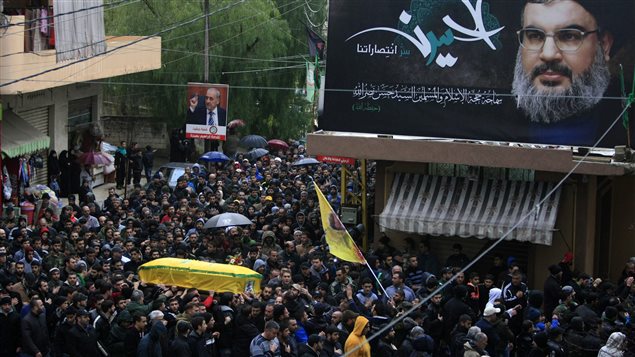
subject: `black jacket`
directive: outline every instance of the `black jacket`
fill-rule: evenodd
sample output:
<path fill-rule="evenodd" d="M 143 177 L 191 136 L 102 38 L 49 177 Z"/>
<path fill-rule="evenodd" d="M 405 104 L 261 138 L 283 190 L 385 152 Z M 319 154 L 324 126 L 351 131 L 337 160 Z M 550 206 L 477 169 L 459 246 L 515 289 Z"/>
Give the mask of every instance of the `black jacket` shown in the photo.
<path fill-rule="evenodd" d="M 248 356 L 250 352 L 250 346 L 251 340 L 257 336 L 260 332 L 256 325 L 252 321 L 245 317 L 240 315 L 236 317 L 236 328 L 233 340 L 232 349 L 232 356 L 241 357 Z"/>
<path fill-rule="evenodd" d="M 93 325 L 99 344 L 104 348 L 109 345 L 109 340 L 110 335 L 111 325 L 107 316 L 106 317 L 103 313 L 99 313 L 99 314 L 93 323 Z"/>
<path fill-rule="evenodd" d="M 559 303 L 561 292 L 561 285 L 559 281 L 551 274 L 545 281 L 543 290 L 544 292 L 544 315 L 549 318 L 552 316 L 552 312 Z"/>
<path fill-rule="evenodd" d="M 178 335 L 172 342 L 170 346 L 170 353 L 172 356 L 187 357 L 192 357 L 192 353 L 186 337 L 182 335 Z"/>
<path fill-rule="evenodd" d="M 48 329 L 47 327 L 45 314 L 43 312 L 37 316 L 30 312 L 23 319 L 21 323 L 22 339 L 22 347 L 24 353 L 34 355 L 40 352 L 45 356 L 50 350 Z"/>
<path fill-rule="evenodd" d="M 463 300 L 459 298 L 453 297 L 443 306 L 442 312 L 444 327 L 444 334 L 449 335 L 452 330 L 458 322 L 461 315 L 466 314 L 472 317 L 472 321 L 476 321 L 476 317 L 474 313 L 467 303 Z"/>
<path fill-rule="evenodd" d="M 18 313 L 12 310 L 9 314 L 0 313 L 0 342 L 0 356 L 12 355 L 15 354 L 16 350 L 20 345 L 20 317 Z"/>
<path fill-rule="evenodd" d="M 92 326 L 88 325 L 85 329 L 76 324 L 69 332 L 73 343 L 69 347 L 69 353 L 71 357 L 98 356 L 100 355 L 97 345 L 97 334 Z"/>
<path fill-rule="evenodd" d="M 193 357 L 211 357 L 216 355 L 215 350 L 216 350 L 215 341 L 207 332 L 202 335 L 198 335 L 196 332 L 192 331 L 188 337 L 188 343 Z"/>

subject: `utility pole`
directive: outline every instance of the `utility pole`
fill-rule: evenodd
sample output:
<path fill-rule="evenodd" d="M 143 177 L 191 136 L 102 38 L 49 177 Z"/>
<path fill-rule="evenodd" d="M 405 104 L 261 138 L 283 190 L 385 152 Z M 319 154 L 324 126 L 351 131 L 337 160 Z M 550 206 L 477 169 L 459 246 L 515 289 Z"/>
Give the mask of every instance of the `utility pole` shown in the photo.
<path fill-rule="evenodd" d="M 204 35 L 205 33 L 204 40 L 204 83 L 209 83 L 209 31 L 210 27 L 209 10 L 209 0 L 204 0 L 205 30 Z M 211 145 L 209 140 L 204 139 L 204 146 L 203 144 L 204 153 L 210 151 Z"/>
<path fill-rule="evenodd" d="M 207 83 L 209 82 L 209 30 L 210 26 L 209 17 L 209 0 L 204 0 L 204 10 L 205 20 L 204 53 L 204 82 Z"/>

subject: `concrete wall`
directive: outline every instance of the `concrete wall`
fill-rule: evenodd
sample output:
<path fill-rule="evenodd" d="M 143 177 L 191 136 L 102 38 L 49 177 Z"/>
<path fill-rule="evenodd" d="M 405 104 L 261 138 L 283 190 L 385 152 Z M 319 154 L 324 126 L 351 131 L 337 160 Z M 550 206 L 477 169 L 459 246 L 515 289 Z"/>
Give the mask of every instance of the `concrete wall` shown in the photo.
<path fill-rule="evenodd" d="M 118 117 L 111 116 L 102 118 L 105 137 L 105 141 L 114 145 L 117 145 L 124 140 L 128 142 L 137 142 L 141 148 L 150 145 L 155 149 L 169 149 L 169 135 L 167 130 L 167 126 L 164 122 L 160 122 L 153 118 L 144 117 L 140 118 Z"/>
<path fill-rule="evenodd" d="M 632 189 L 635 187 L 635 177 L 632 176 L 616 177 L 613 182 L 613 200 L 611 229 L 611 238 L 609 250 L 609 270 L 612 282 L 619 277 L 626 261 L 632 256 L 635 256 L 635 190 Z"/>

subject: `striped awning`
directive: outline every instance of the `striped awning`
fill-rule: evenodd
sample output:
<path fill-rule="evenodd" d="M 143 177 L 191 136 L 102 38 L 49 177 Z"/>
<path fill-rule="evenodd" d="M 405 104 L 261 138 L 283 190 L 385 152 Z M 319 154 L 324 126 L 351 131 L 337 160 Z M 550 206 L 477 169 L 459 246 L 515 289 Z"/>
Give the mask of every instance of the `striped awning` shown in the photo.
<path fill-rule="evenodd" d="M 1 152 L 7 157 L 12 158 L 49 148 L 50 142 L 49 136 L 45 135 L 18 115 L 9 110 L 4 110 L 0 125 L 2 125 L 0 138 Z"/>
<path fill-rule="evenodd" d="M 555 186 L 555 183 L 494 180 L 476 180 L 460 177 L 432 176 L 408 173 L 396 173 L 389 198 L 383 211 L 379 217 L 380 228 L 420 234 L 498 239 L 505 234 L 524 217 L 527 217 L 505 238 L 509 240 L 527 241 L 551 246 L 553 229 L 555 224 L 560 196 L 560 188 L 548 196 Z"/>

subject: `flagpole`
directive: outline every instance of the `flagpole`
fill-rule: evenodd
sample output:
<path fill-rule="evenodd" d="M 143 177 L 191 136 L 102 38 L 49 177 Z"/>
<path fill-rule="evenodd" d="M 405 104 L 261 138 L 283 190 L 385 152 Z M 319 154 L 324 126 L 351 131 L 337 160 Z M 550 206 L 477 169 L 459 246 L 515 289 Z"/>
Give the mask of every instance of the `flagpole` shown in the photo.
<path fill-rule="evenodd" d="M 357 254 L 363 258 L 364 263 L 368 268 L 370 272 L 376 280 L 379 287 L 385 296 L 389 298 L 388 294 L 381 283 L 381 282 L 375 273 L 360 249 L 359 248 L 354 240 L 349 236 L 350 241 L 355 249 Z M 313 179 L 313 177 L 309 176 L 318 196 L 318 201 L 320 205 L 321 212 L 324 207 L 322 207 L 322 198 L 324 199 L 325 203 L 333 214 L 334 212 L 332 208 L 326 199 L 319 186 Z M 336 213 L 335 216 L 339 221 L 339 216 L 338 218 Z M 323 227 L 325 222 L 322 222 Z M 341 221 L 338 223 L 342 224 Z M 328 238 L 327 243 L 328 245 Z M 366 229 L 366 227 L 363 228 Z M 326 229 L 325 232 L 326 235 Z"/>
<path fill-rule="evenodd" d="M 377 282 L 379 287 L 382 291 L 383 293 L 388 299 L 391 298 L 386 291 L 378 278 L 366 259 L 365 258 L 365 263 L 371 273 Z"/>

